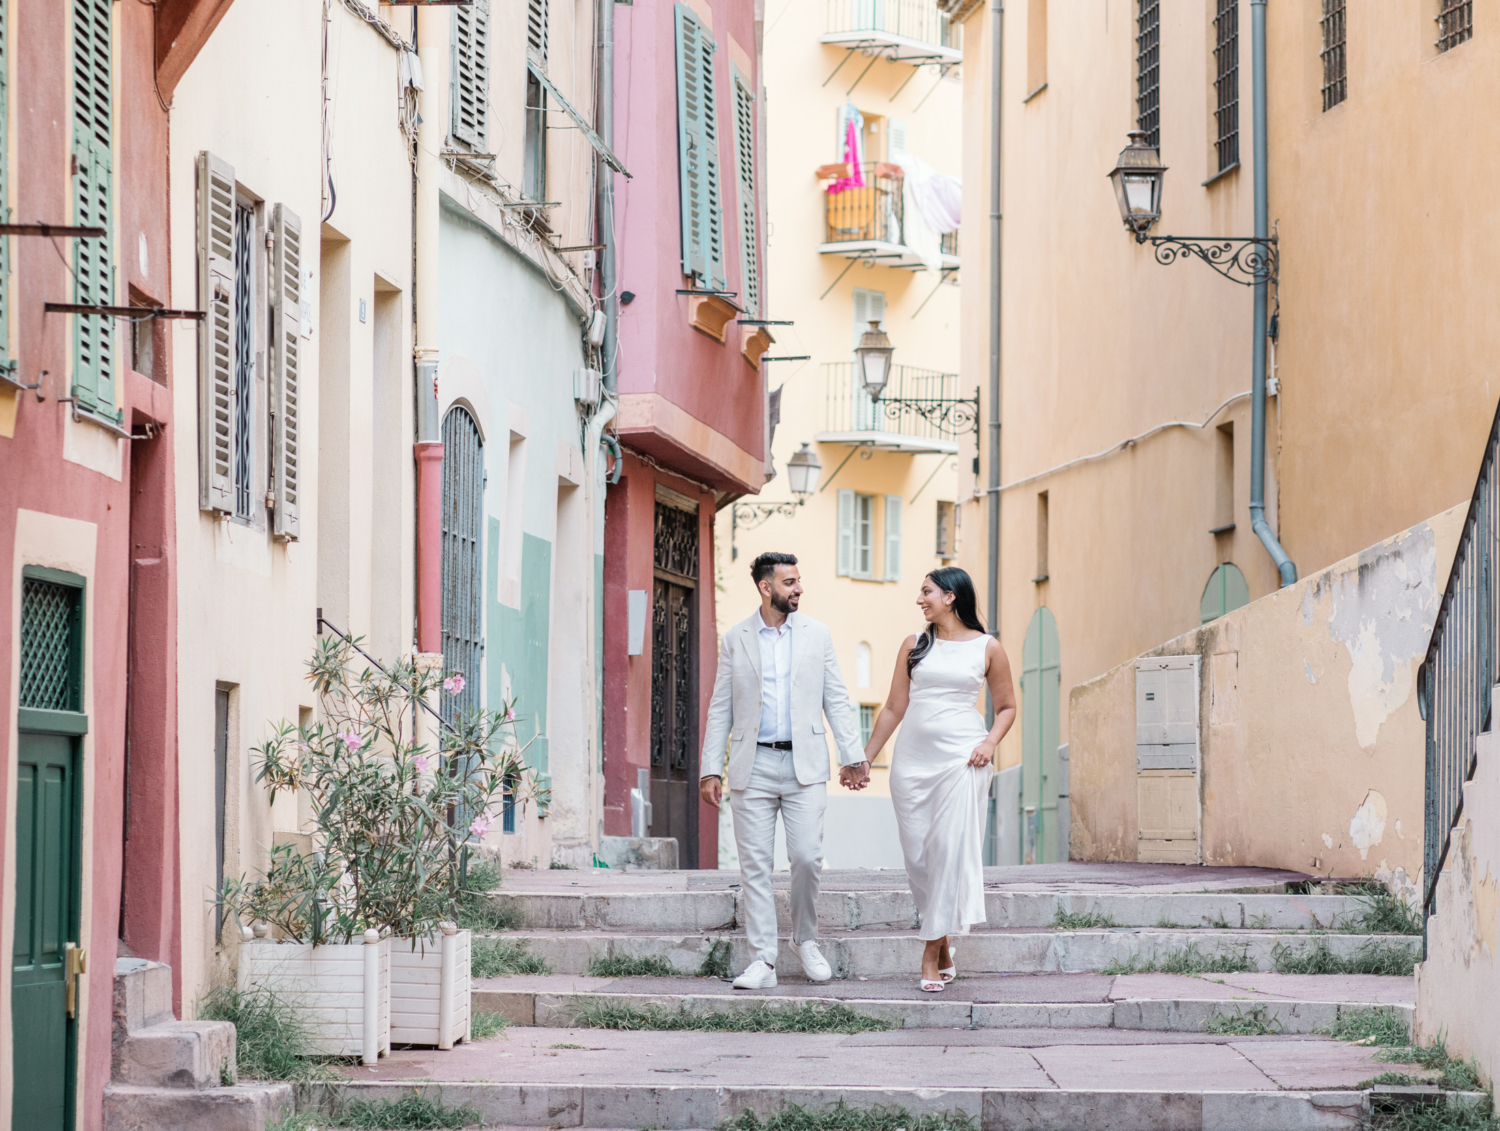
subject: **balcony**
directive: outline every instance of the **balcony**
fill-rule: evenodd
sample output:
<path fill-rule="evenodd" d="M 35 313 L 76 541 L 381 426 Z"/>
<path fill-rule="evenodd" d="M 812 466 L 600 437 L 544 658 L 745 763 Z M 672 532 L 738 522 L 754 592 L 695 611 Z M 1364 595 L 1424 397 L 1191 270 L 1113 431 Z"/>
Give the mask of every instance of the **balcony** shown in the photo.
<path fill-rule="evenodd" d="M 888 58 L 892 61 L 917 66 L 936 64 L 951 67 L 962 61 L 962 26 L 954 24 L 931 0 L 825 0 L 827 7 L 826 31 L 821 37 L 821 42 Z"/>
<path fill-rule="evenodd" d="M 846 444 L 896 452 L 958 454 L 960 431 L 968 427 L 968 413 L 962 406 L 943 412 L 938 403 L 959 398 L 959 374 L 894 364 L 881 402 L 872 401 L 859 383 L 854 362 L 823 363 L 822 372 L 825 394 L 823 429 L 814 436 L 817 443 Z M 887 398 L 919 402 L 913 406 L 888 404 Z"/>
<path fill-rule="evenodd" d="M 838 192 L 825 192 L 826 222 L 825 242 L 818 246 L 819 253 L 879 262 L 883 265 L 917 270 L 925 267 L 924 261 L 905 243 L 903 176 L 899 167 L 880 161 L 860 165 L 864 187 L 850 187 Z M 941 237 L 941 269 L 951 272 L 959 268 L 958 235 L 955 231 Z M 825 180 L 847 177 L 851 168 L 848 163 L 820 166 L 816 175 Z"/>

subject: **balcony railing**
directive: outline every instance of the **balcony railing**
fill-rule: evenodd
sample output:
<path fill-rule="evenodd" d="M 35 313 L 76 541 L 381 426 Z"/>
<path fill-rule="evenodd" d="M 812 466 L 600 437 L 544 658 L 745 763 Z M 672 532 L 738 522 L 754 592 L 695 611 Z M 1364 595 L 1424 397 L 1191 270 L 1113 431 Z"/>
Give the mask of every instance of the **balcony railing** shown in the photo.
<path fill-rule="evenodd" d="M 940 249 L 944 256 L 959 257 L 959 229 L 950 232 L 942 235 Z"/>
<path fill-rule="evenodd" d="M 881 402 L 873 401 L 860 384 L 854 362 L 824 363 L 822 367 L 825 387 L 825 414 L 823 435 L 859 433 L 946 443 L 936 450 L 956 450 L 955 440 L 968 422 L 964 409 L 942 411 L 938 406 L 959 399 L 959 374 L 894 364 Z M 917 406 L 889 404 L 888 398 L 919 402 Z M 894 441 L 891 446 L 912 446 Z"/>
<path fill-rule="evenodd" d="M 827 242 L 834 243 L 875 241 L 897 245 L 902 245 L 903 198 L 901 177 L 882 172 L 891 167 L 878 163 L 865 163 L 860 167 L 865 184 L 864 188 L 846 188 L 838 192 L 824 192 L 827 199 Z"/>
<path fill-rule="evenodd" d="M 897 49 L 894 59 L 916 62 L 922 57 L 912 54 L 911 49 L 920 45 L 936 49 L 922 62 L 956 61 L 962 50 L 962 27 L 951 22 L 948 16 L 940 11 L 932 0 L 827 0 L 827 20 L 823 42 L 862 44 L 873 47 L 886 46 Z"/>

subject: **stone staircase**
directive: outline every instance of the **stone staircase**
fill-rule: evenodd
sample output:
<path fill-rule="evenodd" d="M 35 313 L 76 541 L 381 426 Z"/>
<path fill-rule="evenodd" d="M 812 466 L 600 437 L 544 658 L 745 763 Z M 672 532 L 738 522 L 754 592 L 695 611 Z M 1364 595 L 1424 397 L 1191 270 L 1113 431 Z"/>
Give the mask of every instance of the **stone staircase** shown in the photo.
<path fill-rule="evenodd" d="M 291 1085 L 262 1083 L 239 1084 L 235 1082 L 236 1033 L 229 1022 L 176 1020 L 172 1008 L 171 967 L 141 959 L 119 958 L 116 965 L 111 1081 L 105 1090 L 104 1115 L 106 1131 L 260 1131 L 294 1109 Z"/>
<path fill-rule="evenodd" d="M 1368 947 L 1417 958 L 1419 937 L 1355 934 L 1362 905 L 1351 896 L 1288 892 L 1307 877 L 1261 870 L 1084 864 L 986 870 L 987 924 L 956 943 L 959 979 L 938 995 L 918 991 L 915 912 L 901 873 L 828 873 L 818 905 L 823 948 L 836 973 L 830 983 L 809 983 L 785 939 L 775 990 L 745 993 L 699 971 L 718 964 L 737 972 L 748 960 L 735 873 L 510 872 L 495 902 L 520 925 L 502 938 L 549 964 L 551 974 L 495 978 L 476 984 L 475 1009 L 504 1014 L 514 1026 L 502 1037 L 442 1053 L 400 1049 L 375 1069 L 352 1072 L 346 1095 L 393 1098 L 415 1084 L 448 1104 L 468 1103 L 488 1122 L 516 1126 L 710 1128 L 748 1108 L 763 1116 L 788 1103 L 900 1106 L 914 1112 L 962 1111 L 986 1131 L 1004 1128 L 1246 1129 L 1359 1127 L 1370 1113 L 1371 1080 L 1389 1069 L 1377 1052 L 1318 1035 L 1349 1010 L 1388 1009 L 1410 1020 L 1411 976 L 1277 973 L 1276 963 L 1323 949 L 1335 959 L 1352 959 Z M 805 1008 L 851 1010 L 863 1032 L 663 1031 L 663 1018 Z M 599 961 L 651 958 L 667 964 L 653 977 L 605 977 Z M 634 1032 L 579 1023 L 600 1010 L 631 1013 Z M 1150 968 L 1189 969 L 1207 966 L 1240 972 L 1162 973 Z"/>

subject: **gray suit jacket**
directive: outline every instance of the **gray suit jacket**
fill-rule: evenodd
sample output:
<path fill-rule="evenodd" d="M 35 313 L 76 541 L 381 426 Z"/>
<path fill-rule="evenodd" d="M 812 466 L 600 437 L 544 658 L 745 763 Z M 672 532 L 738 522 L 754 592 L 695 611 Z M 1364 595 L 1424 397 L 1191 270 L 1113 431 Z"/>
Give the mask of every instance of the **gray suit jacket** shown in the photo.
<path fill-rule="evenodd" d="M 797 612 L 788 619 L 792 631 L 791 716 L 794 767 L 798 782 L 805 785 L 828 781 L 830 774 L 824 715 L 832 728 L 842 765 L 858 764 L 864 757 L 848 696 L 827 626 Z M 721 775 L 728 744 L 729 789 L 742 790 L 749 784 L 755 756 L 762 701 L 762 670 L 758 633 L 760 622 L 757 612 L 727 631 L 723 636 L 714 688 L 707 718 L 700 770 L 702 778 Z"/>

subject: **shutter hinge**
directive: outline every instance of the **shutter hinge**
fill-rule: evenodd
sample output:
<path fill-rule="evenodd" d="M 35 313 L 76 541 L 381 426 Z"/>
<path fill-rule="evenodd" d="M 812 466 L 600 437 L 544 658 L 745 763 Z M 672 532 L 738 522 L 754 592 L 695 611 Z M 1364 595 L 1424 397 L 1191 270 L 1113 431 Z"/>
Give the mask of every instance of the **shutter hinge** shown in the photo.
<path fill-rule="evenodd" d="M 274 250 L 275 242 L 273 230 L 268 229 L 264 236 L 265 246 L 268 251 Z"/>

